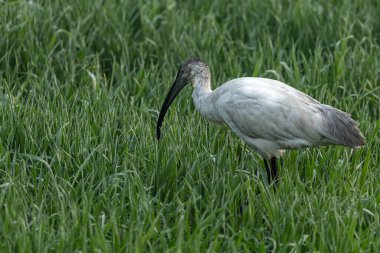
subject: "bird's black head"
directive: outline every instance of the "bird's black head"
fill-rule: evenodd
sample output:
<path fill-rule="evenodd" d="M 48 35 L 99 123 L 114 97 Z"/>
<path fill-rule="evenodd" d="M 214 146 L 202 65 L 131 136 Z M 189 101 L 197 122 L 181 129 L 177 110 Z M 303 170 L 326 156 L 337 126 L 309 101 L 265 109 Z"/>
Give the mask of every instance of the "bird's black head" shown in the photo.
<path fill-rule="evenodd" d="M 210 72 L 208 66 L 199 58 L 194 57 L 190 57 L 182 63 L 177 72 L 176 78 L 169 91 L 165 99 L 163 104 L 158 118 L 156 130 L 157 130 L 157 139 L 160 140 L 160 130 L 165 114 L 169 107 L 176 97 L 185 86 L 189 83 L 193 83 L 196 76 L 200 75 L 204 78 L 210 79 Z"/>
<path fill-rule="evenodd" d="M 189 82 L 194 83 L 194 79 L 195 77 L 200 75 L 202 78 L 206 79 L 210 79 L 210 72 L 209 68 L 204 61 L 199 58 L 195 57 L 190 57 L 183 62 L 180 67 L 177 74 L 176 80 L 176 82 L 178 78 L 178 81 L 185 80 L 186 84 L 191 83 Z"/>

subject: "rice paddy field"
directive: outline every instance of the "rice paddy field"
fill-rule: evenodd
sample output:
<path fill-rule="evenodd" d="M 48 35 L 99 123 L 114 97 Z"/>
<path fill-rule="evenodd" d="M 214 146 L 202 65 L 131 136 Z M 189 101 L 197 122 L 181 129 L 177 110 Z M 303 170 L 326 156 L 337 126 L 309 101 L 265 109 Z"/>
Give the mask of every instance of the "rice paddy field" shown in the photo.
<path fill-rule="evenodd" d="M 358 1 L 345 0 L 191 1 L 140 1 L 134 0 L 118 1 L 82 0 L 33 1 L 1 0 L 0 5 L 0 252 L 380 252 L 380 162 L 379 158 L 380 64 L 380 2 L 376 0 Z M 181 63 L 189 56 L 199 56 L 211 67 L 213 88 L 233 78 L 247 76 L 267 77 L 285 82 L 322 102 L 350 113 L 359 123 L 366 140 L 366 147 L 355 150 L 339 146 L 289 151 L 284 156 L 279 168 L 280 178 L 277 191 L 268 186 L 263 161 L 230 130 L 210 124 L 195 110 L 191 97 L 192 87 L 187 87 L 170 109 L 162 128 L 162 138 L 159 143 L 154 135 L 159 109 Z"/>

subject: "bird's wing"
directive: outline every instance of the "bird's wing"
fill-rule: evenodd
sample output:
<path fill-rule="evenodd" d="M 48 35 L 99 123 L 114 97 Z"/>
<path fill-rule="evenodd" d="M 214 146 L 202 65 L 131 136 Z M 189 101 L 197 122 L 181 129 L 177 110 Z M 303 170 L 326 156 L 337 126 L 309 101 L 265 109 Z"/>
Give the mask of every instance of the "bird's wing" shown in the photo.
<path fill-rule="evenodd" d="M 281 149 L 292 148 L 298 148 L 306 146 L 310 146 L 314 143 L 321 141 L 325 141 L 323 136 L 315 129 L 315 125 L 320 119 L 320 114 L 314 105 L 319 105 L 320 103 L 303 93 L 286 85 L 280 85 L 276 82 L 268 84 L 266 81 L 249 79 L 236 79 L 235 83 L 228 83 L 225 88 L 220 90 L 217 102 L 219 113 L 227 125 L 242 138 L 247 142 L 250 140 L 259 139 L 270 141 L 277 144 Z"/>

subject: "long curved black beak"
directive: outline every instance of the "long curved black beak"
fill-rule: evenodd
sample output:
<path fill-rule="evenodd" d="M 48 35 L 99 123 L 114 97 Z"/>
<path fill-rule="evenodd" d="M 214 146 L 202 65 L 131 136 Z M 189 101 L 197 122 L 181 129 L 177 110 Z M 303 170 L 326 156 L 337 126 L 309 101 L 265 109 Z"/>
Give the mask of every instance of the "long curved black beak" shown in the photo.
<path fill-rule="evenodd" d="M 160 141 L 160 128 L 161 128 L 164 117 L 169 107 L 176 97 L 185 86 L 186 86 L 187 82 L 186 78 L 180 76 L 180 69 L 177 73 L 176 78 L 169 91 L 167 95 L 161 108 L 157 123 L 156 132 L 158 141 L 159 139 Z"/>

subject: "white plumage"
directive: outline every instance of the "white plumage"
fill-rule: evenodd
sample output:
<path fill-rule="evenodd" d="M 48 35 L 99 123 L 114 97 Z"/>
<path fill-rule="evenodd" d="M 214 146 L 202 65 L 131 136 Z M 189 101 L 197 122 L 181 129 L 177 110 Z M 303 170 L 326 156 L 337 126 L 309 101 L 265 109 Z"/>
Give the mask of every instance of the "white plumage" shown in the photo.
<path fill-rule="evenodd" d="M 157 126 L 157 137 L 160 138 L 160 128 L 166 111 L 176 96 L 187 83 L 191 82 L 194 87 L 193 98 L 196 108 L 209 121 L 227 126 L 251 147 L 263 157 L 268 174 L 268 179 L 277 180 L 276 158 L 280 157 L 286 149 L 297 149 L 305 147 L 313 147 L 333 144 L 357 148 L 364 145 L 364 139 L 356 123 L 348 114 L 330 106 L 322 104 L 309 96 L 279 81 L 263 78 L 256 78 L 250 77 L 233 79 L 211 91 L 211 75 L 208 67 L 201 59 L 191 58 L 183 63 L 178 71 L 176 79 L 166 98 L 161 110 Z M 266 159 L 271 160 L 271 168 L 267 165 Z"/>

